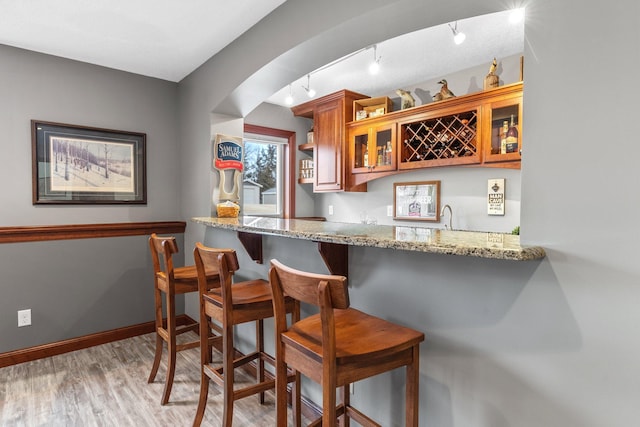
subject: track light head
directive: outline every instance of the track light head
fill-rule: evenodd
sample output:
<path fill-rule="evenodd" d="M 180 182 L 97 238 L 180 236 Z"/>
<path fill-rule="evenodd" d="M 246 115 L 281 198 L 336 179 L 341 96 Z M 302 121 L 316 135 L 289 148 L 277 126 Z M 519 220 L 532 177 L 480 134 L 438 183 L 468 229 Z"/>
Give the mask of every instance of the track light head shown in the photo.
<path fill-rule="evenodd" d="M 463 32 L 459 32 L 457 29 L 457 20 L 454 27 L 450 25 L 452 24 L 448 24 L 454 36 L 454 40 L 455 44 L 459 45 L 463 43 L 465 41 L 466 37 L 466 36 Z"/>
<path fill-rule="evenodd" d="M 374 57 L 373 61 L 369 66 L 369 70 L 370 74 L 375 75 L 379 74 L 380 68 L 380 63 L 381 57 L 377 57 L 377 45 L 373 45 L 374 53 Z"/>
<path fill-rule="evenodd" d="M 316 91 L 312 88 L 310 86 L 310 74 L 308 74 L 307 79 L 308 77 L 308 82 L 306 88 L 304 85 L 302 86 L 309 98 L 313 98 L 316 94 Z"/>

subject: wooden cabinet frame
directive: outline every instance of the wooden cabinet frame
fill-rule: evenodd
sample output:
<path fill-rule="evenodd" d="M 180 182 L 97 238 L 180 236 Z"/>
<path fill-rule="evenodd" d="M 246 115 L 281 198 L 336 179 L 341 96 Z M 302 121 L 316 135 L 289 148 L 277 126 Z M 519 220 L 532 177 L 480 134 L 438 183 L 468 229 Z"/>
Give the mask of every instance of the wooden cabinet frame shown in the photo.
<path fill-rule="evenodd" d="M 461 96 L 412 108 L 386 114 L 382 117 L 347 123 L 350 149 L 348 162 L 347 191 L 352 187 L 365 185 L 369 181 L 383 177 L 421 168 L 447 166 L 472 166 L 520 169 L 522 135 L 523 83 L 519 82 L 494 89 Z M 461 115 L 464 120 L 474 120 L 473 129 L 458 125 L 447 138 L 458 138 L 461 127 L 466 132 L 475 130 L 475 135 L 466 142 L 467 146 L 472 140 L 475 148 L 460 158 L 454 154 L 450 157 L 429 159 L 417 161 L 403 161 L 407 154 L 403 145 L 407 136 L 405 128 L 411 124 L 423 122 L 428 124 L 435 120 Z M 373 130 L 386 127 L 395 129 L 395 139 L 392 144 L 396 158 L 395 168 L 387 171 L 377 171 L 373 168 L 365 170 L 355 168 L 354 159 L 355 136 L 363 134 L 364 129 L 369 129 L 369 139 Z M 514 153 L 498 154 L 491 152 L 493 110 L 510 106 L 518 111 L 519 151 Z M 456 153 L 466 148 L 463 143 L 453 148 Z"/>

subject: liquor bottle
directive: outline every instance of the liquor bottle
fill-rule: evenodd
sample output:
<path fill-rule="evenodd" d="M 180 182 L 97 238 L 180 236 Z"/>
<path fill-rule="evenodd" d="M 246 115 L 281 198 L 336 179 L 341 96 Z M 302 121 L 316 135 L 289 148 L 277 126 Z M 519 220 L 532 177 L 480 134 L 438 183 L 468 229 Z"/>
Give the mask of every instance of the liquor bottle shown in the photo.
<path fill-rule="evenodd" d="M 501 133 L 501 139 L 500 154 L 506 154 L 507 142 L 507 135 L 509 127 L 508 122 L 507 120 L 503 121 L 503 125 Z"/>
<path fill-rule="evenodd" d="M 369 166 L 368 155 L 368 149 L 366 145 L 365 144 L 364 161 L 363 159 L 364 167 L 368 167 Z"/>
<path fill-rule="evenodd" d="M 514 119 L 514 115 L 511 115 L 511 119 L 510 126 L 507 132 L 506 143 L 506 153 L 518 152 L 518 130 L 515 124 Z"/>
<path fill-rule="evenodd" d="M 386 145 L 385 155 L 386 161 L 385 159 L 385 164 L 389 165 L 392 164 L 392 154 L 391 143 L 389 140 Z"/>

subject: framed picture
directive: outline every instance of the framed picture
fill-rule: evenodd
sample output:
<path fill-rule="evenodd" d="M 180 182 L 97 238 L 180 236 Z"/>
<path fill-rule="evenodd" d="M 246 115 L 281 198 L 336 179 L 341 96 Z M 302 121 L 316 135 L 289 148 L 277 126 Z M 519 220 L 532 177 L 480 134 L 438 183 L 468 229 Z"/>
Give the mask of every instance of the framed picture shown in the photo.
<path fill-rule="evenodd" d="M 394 219 L 401 220 L 432 221 L 437 222 L 440 218 L 440 181 L 427 181 L 425 182 L 412 182 L 394 183 Z"/>
<path fill-rule="evenodd" d="M 32 170 L 33 204 L 146 204 L 146 134 L 133 132 L 111 130 L 32 120 Z"/>

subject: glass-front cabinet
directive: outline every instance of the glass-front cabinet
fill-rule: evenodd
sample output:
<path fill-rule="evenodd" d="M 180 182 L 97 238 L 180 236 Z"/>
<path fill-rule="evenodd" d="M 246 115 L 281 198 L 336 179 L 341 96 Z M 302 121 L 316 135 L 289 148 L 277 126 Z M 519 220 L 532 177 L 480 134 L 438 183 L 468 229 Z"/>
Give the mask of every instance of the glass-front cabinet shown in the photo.
<path fill-rule="evenodd" d="M 483 138 L 485 142 L 484 149 L 484 162 L 486 163 L 519 161 L 521 159 L 522 147 L 522 95 L 515 95 L 494 101 L 484 105 L 486 119 Z"/>
<path fill-rule="evenodd" d="M 395 122 L 389 122 L 383 123 L 377 122 L 350 127 L 349 131 L 351 171 L 353 173 L 373 173 L 378 172 L 391 171 L 396 169 L 396 126 Z"/>

